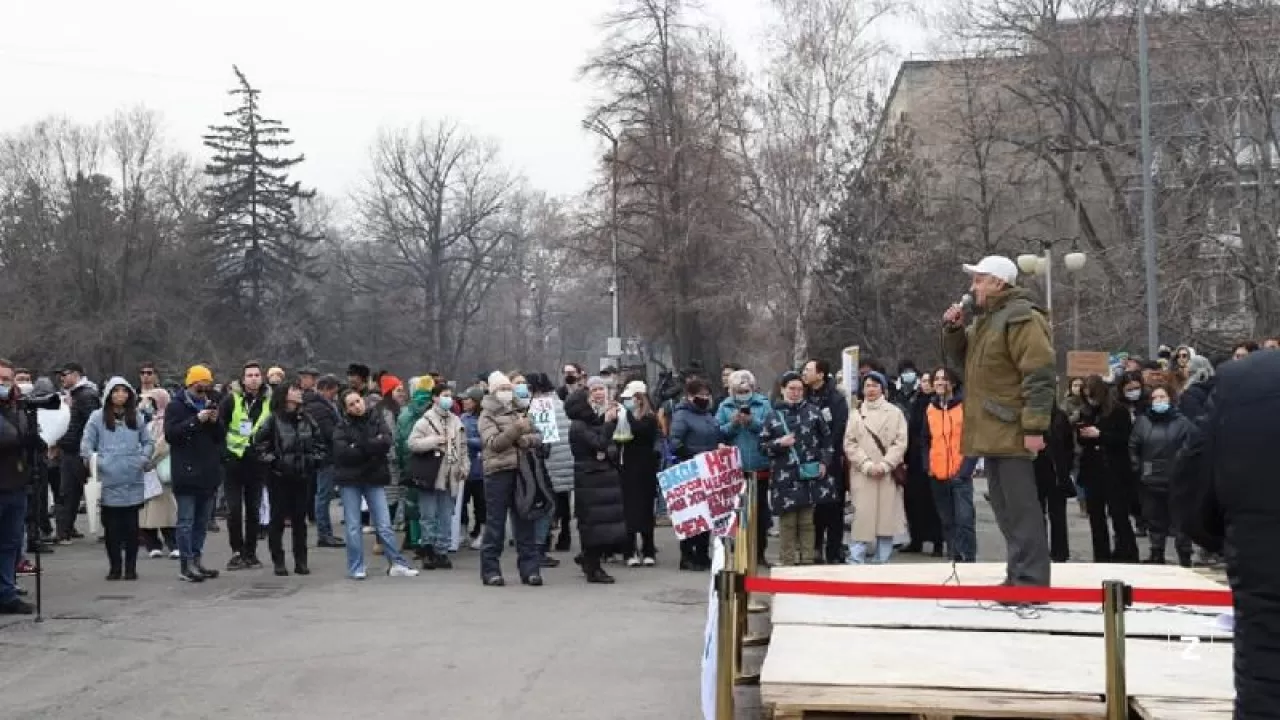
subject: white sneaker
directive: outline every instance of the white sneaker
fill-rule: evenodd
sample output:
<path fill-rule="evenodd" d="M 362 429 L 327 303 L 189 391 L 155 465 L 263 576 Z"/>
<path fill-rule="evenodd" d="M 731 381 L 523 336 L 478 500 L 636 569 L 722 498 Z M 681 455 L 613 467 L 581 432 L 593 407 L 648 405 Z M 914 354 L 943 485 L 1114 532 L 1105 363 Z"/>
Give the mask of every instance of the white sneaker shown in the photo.
<path fill-rule="evenodd" d="M 406 565 L 401 565 L 397 564 L 388 569 L 387 574 L 392 577 L 415 577 L 419 575 L 419 570 L 410 567 Z"/>
<path fill-rule="evenodd" d="M 169 558 L 174 559 L 180 559 L 180 551 L 174 548 L 169 554 Z"/>
<path fill-rule="evenodd" d="M 471 549 L 477 551 L 481 550 L 483 546 L 483 542 L 482 537 L 478 536 L 471 541 L 470 545 Z"/>
<path fill-rule="evenodd" d="M 160 558 L 163 556 L 163 552 L 158 549 L 152 550 L 147 553 L 151 559 Z"/>
<path fill-rule="evenodd" d="M 364 581 L 367 577 L 367 572 L 363 570 L 353 573 L 350 577 L 351 579 L 359 581 Z"/>
<path fill-rule="evenodd" d="M 374 528 L 371 526 L 364 526 L 362 529 L 362 534 L 369 535 L 374 533 Z"/>
<path fill-rule="evenodd" d="M 643 566 L 648 567 L 652 567 L 656 566 L 656 558 L 647 556 L 642 559 Z"/>
<path fill-rule="evenodd" d="M 639 557 L 633 555 L 627 558 L 626 563 L 627 567 L 633 568 L 641 566 L 641 561 Z"/>

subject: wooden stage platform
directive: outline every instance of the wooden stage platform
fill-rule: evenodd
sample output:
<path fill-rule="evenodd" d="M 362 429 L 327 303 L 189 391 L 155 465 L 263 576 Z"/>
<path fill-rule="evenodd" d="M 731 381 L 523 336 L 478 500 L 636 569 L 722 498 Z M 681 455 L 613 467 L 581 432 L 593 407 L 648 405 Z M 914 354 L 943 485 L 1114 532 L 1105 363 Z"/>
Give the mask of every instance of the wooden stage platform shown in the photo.
<path fill-rule="evenodd" d="M 984 602 L 845 598 L 784 595 L 772 598 L 772 638 L 761 674 L 761 698 L 779 720 L 830 714 L 858 717 L 914 717 L 932 720 L 967 718 L 1105 718 L 1105 662 L 1101 606 L 1056 605 L 1019 612 Z M 1137 605 L 1126 614 L 1128 690 L 1134 715 L 1149 720 L 1230 719 L 1233 689 L 1231 636 L 1214 622 L 1220 608 L 1159 608 Z M 947 564 L 910 564 L 879 566 L 818 566 L 774 569 L 772 577 L 891 583 L 994 585 L 1004 578 L 1004 564 L 960 564 L 955 578 Z M 1055 564 L 1054 586 L 1099 588 L 1104 580 L 1117 579 L 1140 588 L 1224 589 L 1224 585 L 1177 566 Z"/>

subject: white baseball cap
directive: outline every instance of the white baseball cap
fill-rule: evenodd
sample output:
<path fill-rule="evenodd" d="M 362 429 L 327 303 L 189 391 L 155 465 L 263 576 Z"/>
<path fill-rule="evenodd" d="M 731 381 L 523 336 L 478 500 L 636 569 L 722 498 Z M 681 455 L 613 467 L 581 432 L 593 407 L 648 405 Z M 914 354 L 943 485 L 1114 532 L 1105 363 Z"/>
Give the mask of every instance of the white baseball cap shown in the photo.
<path fill-rule="evenodd" d="M 647 394 L 647 387 L 645 383 L 641 381 L 636 380 L 628 383 L 621 394 L 621 397 L 625 399 L 633 397 L 636 394 Z"/>
<path fill-rule="evenodd" d="M 1018 275 L 1018 269 L 1015 263 L 1006 257 L 993 255 L 985 257 L 975 265 L 963 265 L 964 273 L 971 275 L 987 275 L 998 278 L 1007 284 L 1012 285 L 1016 283 Z"/>

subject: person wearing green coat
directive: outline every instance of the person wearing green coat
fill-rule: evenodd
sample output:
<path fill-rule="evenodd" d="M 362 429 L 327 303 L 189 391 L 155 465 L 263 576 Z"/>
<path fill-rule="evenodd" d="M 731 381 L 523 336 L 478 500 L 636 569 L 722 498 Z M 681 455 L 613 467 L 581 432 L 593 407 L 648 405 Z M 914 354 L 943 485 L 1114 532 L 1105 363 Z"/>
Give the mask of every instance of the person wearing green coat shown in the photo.
<path fill-rule="evenodd" d="M 410 478 L 408 464 L 410 455 L 407 445 L 407 441 L 415 423 L 431 405 L 433 384 L 429 375 L 410 380 L 411 395 L 409 401 L 398 416 L 395 437 L 395 445 L 396 459 L 401 469 L 402 477 Z M 406 548 L 413 548 L 418 555 L 422 553 L 422 530 L 419 518 L 419 496 L 417 488 L 410 485 L 406 487 L 405 503 L 406 535 Z"/>

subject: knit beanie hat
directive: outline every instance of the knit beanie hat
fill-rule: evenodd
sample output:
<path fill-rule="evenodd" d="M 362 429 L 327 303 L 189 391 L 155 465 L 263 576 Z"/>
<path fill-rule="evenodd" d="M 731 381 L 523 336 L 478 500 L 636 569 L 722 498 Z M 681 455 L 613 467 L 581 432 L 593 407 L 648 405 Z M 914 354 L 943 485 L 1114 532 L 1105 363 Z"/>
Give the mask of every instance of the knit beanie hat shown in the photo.
<path fill-rule="evenodd" d="M 485 391 L 479 387 L 472 387 L 466 391 L 466 396 L 475 402 L 479 403 L 485 398 Z"/>
<path fill-rule="evenodd" d="M 189 387 L 198 383 L 203 382 L 213 383 L 213 376 L 210 370 L 206 366 L 200 365 L 196 365 L 189 368 L 185 377 L 185 386 Z"/>
<path fill-rule="evenodd" d="M 487 383 L 491 392 L 502 386 L 511 386 L 512 384 L 507 375 L 500 371 L 494 370 L 488 377 Z"/>
<path fill-rule="evenodd" d="M 389 374 L 384 374 L 380 379 L 380 388 L 381 394 L 385 396 L 389 394 L 402 385 L 402 383 L 396 376 Z"/>
<path fill-rule="evenodd" d="M 587 379 L 586 387 L 589 389 L 597 386 L 604 387 L 608 386 L 604 379 L 599 376 L 592 376 Z"/>
<path fill-rule="evenodd" d="M 877 371 L 869 371 L 862 379 L 861 384 L 863 387 L 868 380 L 873 380 L 882 387 L 882 391 L 887 392 L 889 387 L 886 377 L 881 373 Z"/>

